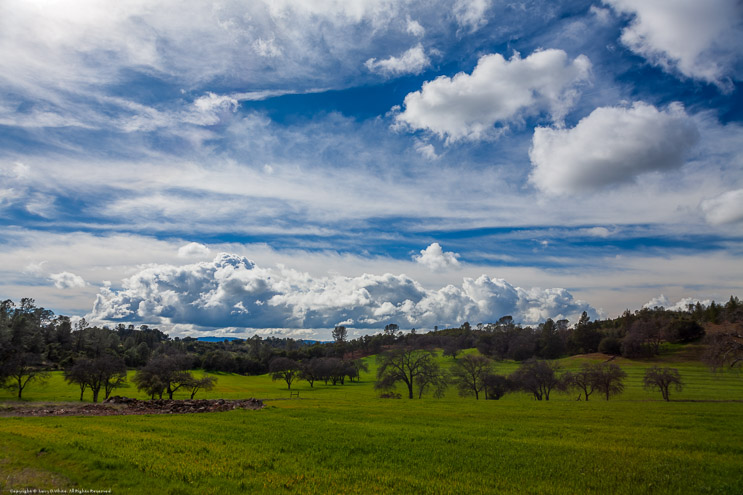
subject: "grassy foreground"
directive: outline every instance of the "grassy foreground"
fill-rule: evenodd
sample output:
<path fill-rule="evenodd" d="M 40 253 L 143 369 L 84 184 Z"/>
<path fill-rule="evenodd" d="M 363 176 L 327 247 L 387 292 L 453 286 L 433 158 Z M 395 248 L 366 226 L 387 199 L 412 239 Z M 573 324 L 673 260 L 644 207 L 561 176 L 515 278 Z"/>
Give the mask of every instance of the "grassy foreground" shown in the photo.
<path fill-rule="evenodd" d="M 558 394 L 548 402 L 535 402 L 524 394 L 508 395 L 498 402 L 459 398 L 452 390 L 445 399 L 391 400 L 378 399 L 369 374 L 360 382 L 337 387 L 299 383 L 301 400 L 270 400 L 266 410 L 167 416 L 0 418 L 0 491 L 15 488 L 74 488 L 129 493 L 240 493 L 248 490 L 269 493 L 743 493 L 743 402 L 709 402 L 715 399 L 740 399 L 743 395 L 743 380 L 734 376 L 717 378 L 699 364 L 675 362 L 687 383 L 686 391 L 670 396 L 677 401 L 663 402 L 658 394 L 644 391 L 638 382 L 647 363 L 623 362 L 628 374 L 626 393 L 607 403 L 594 396 L 590 402 L 577 402 L 572 394 Z M 197 397 L 288 397 L 286 386 L 263 377 L 220 375 L 218 390 Z M 36 387 L 36 396 L 29 387 L 29 399 L 49 400 L 48 390 Z M 72 386 L 68 400 L 80 398 Z M 59 394 L 65 385 L 61 382 L 53 386 Z M 132 389 L 123 389 L 123 395 L 135 396 Z M 577 362 L 565 360 L 566 367 Z"/>

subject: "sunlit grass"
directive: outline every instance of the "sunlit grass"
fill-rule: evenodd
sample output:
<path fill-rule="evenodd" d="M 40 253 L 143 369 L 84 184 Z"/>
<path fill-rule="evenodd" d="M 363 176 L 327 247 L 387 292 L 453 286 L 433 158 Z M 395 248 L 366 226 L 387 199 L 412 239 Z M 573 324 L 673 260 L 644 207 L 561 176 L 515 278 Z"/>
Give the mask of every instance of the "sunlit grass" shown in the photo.
<path fill-rule="evenodd" d="M 555 394 L 549 402 L 536 402 L 526 394 L 509 394 L 497 402 L 458 397 L 452 389 L 444 399 L 402 400 L 380 399 L 373 387 L 373 373 L 363 374 L 361 382 L 335 386 L 297 382 L 301 400 L 268 400 L 265 410 L 183 415 L 17 418 L 0 418 L 0 469 L 4 477 L 33 467 L 38 484 L 16 476 L 15 487 L 73 486 L 98 489 L 114 488 L 114 493 L 289 493 L 743 493 L 743 404 L 739 402 L 663 402 L 660 395 L 643 390 L 640 379 L 648 362 L 617 360 L 628 373 L 626 392 L 608 402 L 598 398 L 577 403 L 573 394 Z M 696 362 L 676 362 L 688 387 L 671 398 L 676 400 L 722 400 L 743 398 L 743 379 L 735 374 L 716 376 Z M 196 397 L 288 399 L 286 384 L 269 378 L 219 374 L 217 389 Z M 78 400 L 79 389 L 65 384 L 57 374 L 47 387 L 28 387 L 29 401 Z M 495 370 L 505 374 L 516 368 L 517 363 L 498 363 Z M 144 398 L 131 387 L 115 393 Z M 582 359 L 564 359 L 565 367 L 577 367 Z M 2 399 L 12 399 L 12 394 L 3 392 Z M 446 365 L 452 358 L 439 358 Z"/>

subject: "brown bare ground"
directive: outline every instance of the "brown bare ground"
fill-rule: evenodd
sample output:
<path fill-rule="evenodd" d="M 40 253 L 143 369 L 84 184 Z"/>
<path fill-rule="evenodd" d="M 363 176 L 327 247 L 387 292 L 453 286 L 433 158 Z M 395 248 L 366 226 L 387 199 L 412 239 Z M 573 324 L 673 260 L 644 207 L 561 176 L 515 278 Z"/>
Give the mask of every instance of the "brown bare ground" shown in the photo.
<path fill-rule="evenodd" d="M 168 400 L 164 399 L 144 400 L 115 396 L 100 403 L 38 403 L 34 404 L 22 403 L 7 403 L 0 408 L 0 416 L 97 416 L 147 414 L 180 414 L 218 412 L 236 409 L 260 409 L 265 406 L 261 400 L 251 398 L 247 399 L 229 400 L 222 399 L 210 400 Z"/>

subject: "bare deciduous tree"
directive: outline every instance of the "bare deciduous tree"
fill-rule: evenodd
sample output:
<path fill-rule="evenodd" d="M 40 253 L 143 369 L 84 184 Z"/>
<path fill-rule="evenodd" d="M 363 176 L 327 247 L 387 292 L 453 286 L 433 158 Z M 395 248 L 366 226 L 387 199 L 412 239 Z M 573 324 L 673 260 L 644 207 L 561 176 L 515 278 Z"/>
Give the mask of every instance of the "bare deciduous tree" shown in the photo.
<path fill-rule="evenodd" d="M 272 380 L 274 381 L 282 379 L 286 382 L 290 391 L 292 382 L 299 376 L 300 370 L 299 364 L 295 361 L 289 358 L 279 357 L 272 360 L 269 366 L 269 370 Z"/>
<path fill-rule="evenodd" d="M 644 388 L 651 390 L 660 390 L 664 400 L 669 401 L 669 388 L 674 385 L 677 391 L 681 391 L 683 388 L 683 383 L 677 369 L 671 368 L 662 368 L 656 366 L 647 369 L 643 380 Z"/>
<path fill-rule="evenodd" d="M 433 390 L 433 396 L 436 398 L 441 398 L 444 396 L 449 384 L 449 375 L 443 370 L 433 361 L 431 362 L 425 365 L 425 370 L 416 377 L 415 383 L 418 388 L 418 398 L 420 399 L 429 388 Z"/>
<path fill-rule="evenodd" d="M 186 385 L 191 393 L 190 398 L 193 399 L 196 393 L 200 390 L 208 391 L 212 390 L 216 386 L 217 378 L 210 376 L 206 376 L 199 379 L 194 379 Z"/>
<path fill-rule="evenodd" d="M 432 352 L 427 350 L 415 349 L 408 347 L 400 347 L 383 353 L 377 356 L 378 367 L 375 388 L 385 390 L 392 388 L 399 382 L 403 382 L 408 390 L 408 397 L 412 400 L 415 383 L 423 376 L 437 371 L 439 367 L 434 361 Z"/>
<path fill-rule="evenodd" d="M 488 358 L 481 355 L 467 354 L 455 363 L 451 370 L 453 381 L 462 397 L 473 393 L 478 400 L 480 392 L 485 388 L 485 376 L 491 374 L 492 370 L 492 361 Z"/>
<path fill-rule="evenodd" d="M 741 367 L 743 364 L 743 325 L 738 324 L 728 330 L 723 332 L 708 335 L 705 340 L 708 345 L 708 347 L 703 357 L 704 361 L 717 370 L 724 368 L 730 368 Z"/>
<path fill-rule="evenodd" d="M 24 352 L 18 352 L 5 360 L 0 371 L 0 378 L 4 378 L 3 382 L 5 387 L 11 390 L 17 390 L 17 395 L 18 399 L 22 399 L 22 393 L 29 383 L 34 382 L 45 383 L 49 377 L 49 373 L 41 367 L 41 361 L 40 356 L 34 353 Z"/>
<path fill-rule="evenodd" d="M 608 401 L 610 396 L 619 394 L 624 391 L 624 386 L 623 381 L 627 374 L 615 363 L 601 363 L 595 368 L 594 375 L 594 384 L 596 389 L 606 397 L 604 398 Z"/>
<path fill-rule="evenodd" d="M 187 356 L 183 355 L 160 355 L 152 357 L 146 365 L 135 374 L 134 381 L 139 390 L 143 390 L 154 398 L 154 395 L 159 395 L 161 399 L 163 394 L 167 392 L 169 399 L 173 399 L 173 394 L 182 387 L 185 387 L 193 381 L 193 377 L 187 370 L 189 365 Z"/>
<path fill-rule="evenodd" d="M 564 388 L 564 384 L 559 375 L 560 365 L 555 362 L 538 360 L 531 359 L 522 364 L 520 368 L 511 374 L 509 378 L 516 388 L 533 394 L 535 400 L 548 400 L 552 390 Z"/>

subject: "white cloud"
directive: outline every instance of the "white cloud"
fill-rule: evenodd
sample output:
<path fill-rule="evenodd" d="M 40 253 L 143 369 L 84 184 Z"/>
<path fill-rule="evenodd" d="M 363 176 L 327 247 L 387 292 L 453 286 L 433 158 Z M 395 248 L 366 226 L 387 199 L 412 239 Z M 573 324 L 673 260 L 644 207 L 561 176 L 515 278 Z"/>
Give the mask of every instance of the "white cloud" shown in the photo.
<path fill-rule="evenodd" d="M 430 61 L 423 48 L 420 43 L 405 52 L 399 57 L 393 56 L 383 60 L 378 60 L 375 58 L 371 58 L 366 61 L 365 65 L 370 71 L 387 76 L 395 76 L 405 74 L 418 74 L 430 65 Z"/>
<path fill-rule="evenodd" d="M 426 266 L 430 269 L 436 271 L 442 270 L 453 267 L 457 267 L 459 263 L 458 259 L 459 255 L 453 252 L 444 252 L 439 243 L 433 243 L 425 249 L 420 251 L 420 255 L 414 255 L 413 259 L 418 263 Z"/>
<path fill-rule="evenodd" d="M 432 144 L 428 143 L 418 140 L 416 140 L 414 146 L 415 150 L 425 158 L 429 160 L 435 160 L 439 158 L 439 156 L 436 152 L 435 148 Z"/>
<path fill-rule="evenodd" d="M 82 288 L 86 286 L 85 280 L 81 277 L 72 273 L 68 272 L 61 272 L 59 273 L 51 274 L 49 278 L 54 282 L 55 287 L 59 289 L 78 288 Z"/>
<path fill-rule="evenodd" d="M 278 57 L 282 55 L 282 51 L 273 38 L 265 39 L 260 38 L 254 41 L 253 46 L 254 50 L 262 57 Z"/>
<path fill-rule="evenodd" d="M 701 208 L 708 223 L 716 225 L 735 223 L 743 221 L 743 189 L 726 192 L 716 197 L 702 201 Z"/>
<path fill-rule="evenodd" d="M 212 112 L 217 110 L 224 109 L 235 111 L 238 105 L 237 99 L 231 96 L 223 95 L 218 95 L 212 92 L 208 92 L 203 96 L 198 98 L 194 101 L 194 105 L 199 112 L 206 113 Z"/>
<path fill-rule="evenodd" d="M 729 77 L 739 78 L 740 74 L 735 73 L 736 64 L 741 60 L 741 47 L 743 43 L 743 10 L 738 0 L 679 0 L 672 2 L 664 0 L 603 0 L 618 12 L 634 15 L 630 25 L 623 30 L 621 40 L 631 50 L 668 71 L 676 69 L 685 76 L 716 84 L 725 90 L 733 90 Z"/>
<path fill-rule="evenodd" d="M 567 194 L 593 191 L 609 185 L 630 182 L 644 172 L 668 170 L 681 167 L 689 151 L 699 139 L 699 133 L 680 105 L 674 104 L 663 110 L 638 101 L 631 107 L 602 107 L 596 109 L 571 129 L 537 127 L 535 131 L 529 155 L 534 166 L 530 179 L 540 190 L 554 194 Z"/>
<path fill-rule="evenodd" d="M 421 24 L 416 20 L 414 20 L 409 17 L 407 19 L 406 31 L 410 34 L 419 38 L 425 36 L 425 30 Z"/>
<path fill-rule="evenodd" d="M 690 297 L 683 298 L 679 300 L 674 304 L 664 295 L 662 293 L 659 297 L 655 297 L 642 306 L 645 308 L 652 309 L 656 307 L 661 307 L 670 311 L 686 311 L 690 305 L 695 305 L 699 303 L 705 306 L 709 305 L 712 301 L 709 299 L 701 299 Z"/>
<path fill-rule="evenodd" d="M 194 256 L 199 256 L 206 255 L 210 253 L 210 249 L 203 244 L 195 242 L 191 242 L 179 248 L 177 253 L 178 257 L 184 258 Z"/>
<path fill-rule="evenodd" d="M 583 229 L 582 233 L 589 236 L 593 237 L 608 238 L 612 233 L 610 230 L 604 227 L 593 227 L 591 228 Z"/>
<path fill-rule="evenodd" d="M 555 121 L 560 121 L 578 96 L 578 86 L 589 79 L 591 64 L 587 57 L 580 55 L 571 62 L 563 50 L 552 50 L 536 51 L 523 60 L 516 52 L 508 62 L 499 53 L 481 57 L 472 74 L 460 73 L 451 78 L 442 76 L 423 84 L 421 90 L 408 94 L 404 101 L 405 109 L 395 117 L 397 124 L 415 130 L 420 129 L 430 131 L 449 142 L 464 139 L 478 140 L 493 136 L 496 132 L 493 126 L 498 123 L 504 126 L 527 115 L 547 111 Z"/>
<path fill-rule="evenodd" d="M 463 278 L 479 279 L 483 273 L 509 281 L 514 287 L 570 287 L 569 293 L 575 299 L 587 300 L 603 316 L 619 316 L 625 308 L 634 308 L 662 292 L 676 300 L 698 294 L 723 302 L 732 294 L 740 295 L 743 266 L 735 253 L 705 250 L 697 254 L 680 255 L 667 252 L 621 256 L 581 256 L 578 269 L 558 268 L 563 263 L 572 266 L 576 261 L 550 256 L 547 260 L 557 263 L 557 267 L 539 268 L 520 258 L 492 258 L 507 262 L 496 268 L 471 262 L 450 270 L 435 272 L 412 260 L 338 253 L 335 249 L 319 250 L 285 249 L 278 251 L 262 243 L 246 244 L 221 243 L 208 245 L 213 253 L 224 251 L 252 257 L 259 267 L 276 267 L 281 264 L 309 274 L 309 281 L 330 281 L 323 286 L 329 290 L 335 285 L 340 296 L 372 283 L 362 274 L 403 273 L 423 287 L 427 297 L 403 314 L 429 314 L 430 325 L 414 324 L 409 327 L 428 328 L 448 322 L 461 325 L 460 315 L 472 323 L 490 321 L 490 316 L 475 312 L 471 296 L 462 298 Z M 39 304 L 60 314 L 82 315 L 89 313 L 100 287 L 108 285 L 117 295 L 123 290 L 121 283 L 151 266 L 190 264 L 192 259 L 177 258 L 176 253 L 186 242 L 182 240 L 160 240 L 148 236 L 128 235 L 103 236 L 80 233 L 42 233 L 11 228 L 3 231 L 3 254 L 0 258 L 0 291 L 14 298 L 31 293 Z M 65 291 L 58 289 L 22 268 L 45 259 L 43 274 L 69 272 L 79 275 L 88 282 L 85 288 Z M 178 335 L 185 324 L 168 323 L 166 318 L 154 316 L 147 323 L 155 323 L 173 335 Z M 414 289 L 398 298 L 375 296 L 379 300 L 401 306 L 405 299 L 416 300 Z M 336 323 L 357 317 L 351 315 L 337 319 L 328 318 L 329 325 L 315 334 L 329 339 L 329 331 Z M 647 229 L 657 235 L 667 235 L 669 231 L 655 224 Z M 364 328 L 382 328 L 388 321 L 376 326 L 366 322 L 358 322 L 360 335 Z M 241 299 L 235 298 L 231 305 L 225 304 L 224 310 L 230 313 Z M 520 315 L 522 310 L 507 307 L 504 314 Z M 370 309 L 357 311 L 360 316 L 374 318 Z M 542 289 L 540 300 L 548 301 L 551 293 Z M 205 284 L 200 275 L 193 279 L 197 287 Z M 394 277 L 389 281 L 381 280 L 381 286 L 393 285 Z M 572 314 L 566 308 L 551 315 Z M 241 332 L 251 322 L 240 321 Z M 511 292 L 504 289 L 497 293 L 504 297 Z M 403 325 L 407 320 L 401 316 L 396 323 Z M 282 272 L 274 268 L 272 279 Z M 443 318 L 445 307 L 451 317 Z M 308 294 L 308 306 L 315 296 Z M 529 240 L 532 234 L 526 233 L 522 237 Z M 310 284 L 320 290 L 323 284 Z M 528 296 L 529 289 L 518 293 Z M 297 290 L 297 296 L 309 291 Z M 354 281 L 341 286 L 343 280 Z"/>
<path fill-rule="evenodd" d="M 488 23 L 486 12 L 491 7 L 491 0 L 456 0 L 453 8 L 453 12 L 458 25 L 462 28 L 466 28 L 471 32 L 477 31 Z"/>
<path fill-rule="evenodd" d="M 31 275 L 38 276 L 42 275 L 43 271 L 43 265 L 48 262 L 45 260 L 40 262 L 33 262 L 29 263 L 24 267 L 23 272 Z"/>
<path fill-rule="evenodd" d="M 600 24 L 607 24 L 610 19 L 611 13 L 608 9 L 599 7 L 595 5 L 592 5 L 589 10 L 590 13 L 594 15 Z"/>
<path fill-rule="evenodd" d="M 524 289 L 512 286 L 508 282 L 483 275 L 475 279 L 465 277 L 461 287 L 450 285 L 438 290 L 429 290 L 405 275 L 376 275 L 317 277 L 281 266 L 271 269 L 261 268 L 246 258 L 221 252 L 213 261 L 181 266 L 165 265 L 150 265 L 124 280 L 122 290 L 102 287 L 89 318 L 98 321 L 138 321 L 161 325 L 190 324 L 201 327 L 282 328 L 330 328 L 339 321 L 352 322 L 359 328 L 379 328 L 392 321 L 404 327 L 427 327 L 460 324 L 464 321 L 493 321 L 509 313 L 518 321 L 533 324 L 547 318 L 575 317 L 584 310 L 597 314 L 588 304 L 576 300 L 564 289 Z"/>

